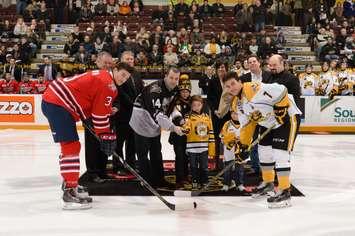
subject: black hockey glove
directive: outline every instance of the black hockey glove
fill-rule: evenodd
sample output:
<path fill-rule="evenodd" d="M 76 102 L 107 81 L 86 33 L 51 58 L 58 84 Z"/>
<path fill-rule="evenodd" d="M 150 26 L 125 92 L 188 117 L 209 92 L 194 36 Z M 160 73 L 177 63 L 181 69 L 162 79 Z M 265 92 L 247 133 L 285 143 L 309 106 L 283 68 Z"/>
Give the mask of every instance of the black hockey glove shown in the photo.
<path fill-rule="evenodd" d="M 101 151 L 105 153 L 107 156 L 111 156 L 115 150 L 117 145 L 116 139 L 116 135 L 113 133 L 104 133 L 99 135 L 100 139 L 100 147 Z"/>
<path fill-rule="evenodd" d="M 238 163 L 242 163 L 243 162 L 247 159 L 249 158 L 250 152 L 248 149 L 248 146 L 240 143 L 239 141 L 236 145 L 235 158 Z"/>

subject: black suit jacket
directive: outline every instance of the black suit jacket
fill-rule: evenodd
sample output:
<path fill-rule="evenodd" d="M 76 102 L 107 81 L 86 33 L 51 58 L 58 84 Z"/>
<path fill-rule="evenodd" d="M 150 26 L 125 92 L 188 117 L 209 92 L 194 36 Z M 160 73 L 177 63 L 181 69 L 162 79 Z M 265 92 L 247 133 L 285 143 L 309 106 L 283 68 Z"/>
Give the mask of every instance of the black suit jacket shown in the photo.
<path fill-rule="evenodd" d="M 262 82 L 264 83 L 268 83 L 266 82 L 270 79 L 271 73 L 267 71 L 262 71 Z M 252 76 L 251 78 L 251 74 L 249 71 L 249 73 L 242 75 L 240 78 L 242 82 L 243 83 L 247 82 L 251 82 L 252 80 L 251 81 Z"/>
<path fill-rule="evenodd" d="M 300 103 L 301 99 L 300 97 L 301 95 L 300 80 L 294 75 L 287 71 L 283 71 L 283 72 L 276 74 L 272 74 L 266 82 L 267 83 L 276 83 L 284 85 L 287 89 L 289 94 L 292 94 L 296 103 L 297 106 L 300 107 Z"/>
<path fill-rule="evenodd" d="M 15 66 L 13 74 L 14 77 L 17 82 L 21 82 L 22 74 L 22 68 L 16 65 Z M 10 65 L 8 64 L 4 66 L 4 73 L 8 73 L 6 72 L 13 73 L 10 70 Z"/>
<path fill-rule="evenodd" d="M 56 66 L 53 64 L 51 64 L 52 68 L 52 76 L 53 80 L 55 80 L 57 75 L 57 71 L 58 73 Z M 46 66 L 44 63 L 43 65 L 39 65 L 39 73 L 40 75 L 44 75 L 45 73 L 45 66 Z"/>
<path fill-rule="evenodd" d="M 113 104 L 114 107 L 118 108 L 118 112 L 115 116 L 116 123 L 117 122 L 121 124 L 128 124 L 131 117 L 132 112 L 133 108 L 133 104 L 136 98 L 142 91 L 144 86 L 143 81 L 141 78 L 141 74 L 138 72 L 134 72 L 130 78 L 123 85 L 119 86 L 118 96 L 117 97 Z"/>

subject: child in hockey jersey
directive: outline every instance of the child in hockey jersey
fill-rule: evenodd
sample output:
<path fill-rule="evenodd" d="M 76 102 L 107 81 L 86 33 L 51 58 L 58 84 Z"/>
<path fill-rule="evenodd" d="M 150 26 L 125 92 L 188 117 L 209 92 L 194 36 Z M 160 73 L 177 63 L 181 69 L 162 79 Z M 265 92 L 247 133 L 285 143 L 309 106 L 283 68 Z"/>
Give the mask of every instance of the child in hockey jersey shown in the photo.
<path fill-rule="evenodd" d="M 225 143 L 227 136 L 231 136 L 236 137 L 237 140 L 240 135 L 240 124 L 239 124 L 237 112 L 231 110 L 231 120 L 227 121 L 224 125 L 221 131 L 220 136 L 223 144 L 224 152 L 224 165 L 226 166 L 232 162 L 235 162 L 235 143 Z M 222 189 L 223 191 L 227 191 L 236 187 L 241 192 L 245 192 L 244 181 L 244 163 L 237 160 L 235 165 L 234 165 L 228 170 L 224 174 L 223 188 Z M 228 140 L 231 140 L 230 137 Z"/>
<path fill-rule="evenodd" d="M 185 124 L 183 127 L 187 137 L 186 153 L 187 152 L 189 159 L 192 178 L 192 189 L 197 189 L 199 183 L 201 188 L 206 185 L 208 181 L 208 156 L 215 156 L 215 143 L 213 130 L 211 118 L 206 114 L 202 112 L 203 106 L 204 101 L 200 95 L 194 95 L 191 99 L 191 112 L 188 116 Z"/>
<path fill-rule="evenodd" d="M 175 165 L 176 185 L 176 189 L 183 188 L 185 183 L 188 183 L 188 158 L 186 152 L 186 136 L 178 136 L 175 132 L 171 132 L 169 138 L 169 143 L 173 145 L 174 150 L 175 154 Z M 177 126 L 183 126 L 185 123 L 185 116 L 187 116 L 191 109 L 190 103 L 191 97 L 190 95 L 191 91 L 191 83 L 187 74 L 181 74 L 178 87 L 179 93 L 173 102 L 174 106 L 174 109 L 171 116 L 173 123 Z"/>

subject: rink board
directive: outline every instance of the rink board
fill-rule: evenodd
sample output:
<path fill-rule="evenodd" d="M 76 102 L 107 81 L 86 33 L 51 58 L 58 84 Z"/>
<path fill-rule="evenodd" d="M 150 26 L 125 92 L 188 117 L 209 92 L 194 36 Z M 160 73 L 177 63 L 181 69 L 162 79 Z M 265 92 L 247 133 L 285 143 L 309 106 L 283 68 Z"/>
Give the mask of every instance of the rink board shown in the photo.
<path fill-rule="evenodd" d="M 326 97 L 310 96 L 312 97 L 303 97 L 304 101 L 301 108 L 302 112 L 303 112 L 300 130 L 302 132 L 330 132 L 355 133 L 355 97 L 336 97 L 332 100 L 330 100 Z M 5 129 L 9 128 L 18 129 L 48 129 L 48 123 L 41 111 L 41 95 L 0 95 L 0 129 Z M 80 123 L 78 123 L 78 127 L 81 128 Z"/>

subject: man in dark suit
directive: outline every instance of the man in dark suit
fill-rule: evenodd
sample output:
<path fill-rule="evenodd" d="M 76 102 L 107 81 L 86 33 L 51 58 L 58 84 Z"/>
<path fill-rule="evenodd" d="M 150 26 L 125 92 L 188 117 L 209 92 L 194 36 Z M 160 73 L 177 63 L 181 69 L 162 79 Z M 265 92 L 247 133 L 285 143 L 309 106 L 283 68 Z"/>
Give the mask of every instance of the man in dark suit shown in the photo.
<path fill-rule="evenodd" d="M 261 82 L 265 83 L 270 79 L 271 73 L 267 71 L 262 70 L 261 67 L 260 60 L 256 55 L 252 55 L 248 57 L 247 61 L 249 66 L 250 72 L 243 75 L 240 78 L 243 83 L 248 82 Z M 260 170 L 258 151 L 258 147 L 256 144 L 252 149 L 250 155 L 252 167 L 255 173 L 257 174 L 261 171 Z M 254 136 L 254 140 L 256 139 L 259 133 L 259 127 L 257 127 Z"/>
<path fill-rule="evenodd" d="M 135 168 L 136 157 L 135 156 L 135 150 L 134 133 L 132 129 L 129 124 L 131 117 L 133 108 L 133 104 L 137 96 L 137 95 L 141 93 L 144 86 L 143 81 L 139 72 L 134 72 L 131 76 L 124 84 L 119 87 L 119 99 L 113 102 L 113 107 L 117 112 L 114 118 L 114 121 L 117 134 L 117 154 L 125 158 L 128 164 L 133 168 Z M 121 61 L 126 63 L 133 67 L 134 65 L 134 56 L 133 52 L 129 51 L 124 51 L 121 56 Z M 113 166 L 114 172 L 120 171 L 121 174 L 123 171 L 118 169 L 123 169 L 122 164 L 117 160 L 113 160 Z M 123 152 L 123 146 L 125 143 L 125 152 Z"/>
<path fill-rule="evenodd" d="M 39 74 L 43 75 L 45 80 L 50 81 L 55 80 L 57 75 L 57 69 L 55 65 L 53 64 L 52 63 L 51 59 L 47 56 L 46 56 L 42 59 L 44 59 L 44 64 L 39 66 Z"/>
<path fill-rule="evenodd" d="M 221 116 L 218 111 L 219 109 L 219 105 L 223 90 L 222 85 L 223 84 L 222 79 L 226 76 L 228 68 L 228 63 L 220 60 L 217 60 L 215 64 L 216 72 L 216 76 L 211 79 L 208 86 L 207 98 L 207 102 L 211 111 L 212 115 L 212 120 L 215 138 L 216 155 L 217 161 L 219 158 L 221 147 L 221 141 L 219 137 L 220 132 L 225 122 L 230 119 L 230 114 L 229 112 L 222 117 Z"/>
<path fill-rule="evenodd" d="M 20 66 L 16 65 L 16 63 L 15 59 L 11 56 L 10 61 L 9 59 L 9 64 L 5 64 L 3 73 L 10 73 L 12 77 L 14 77 L 17 82 L 21 82 L 22 72 L 22 68 Z"/>

